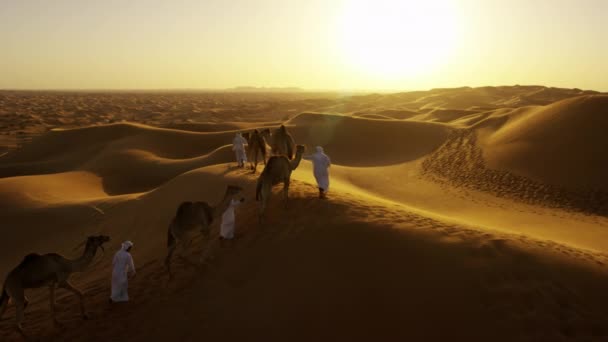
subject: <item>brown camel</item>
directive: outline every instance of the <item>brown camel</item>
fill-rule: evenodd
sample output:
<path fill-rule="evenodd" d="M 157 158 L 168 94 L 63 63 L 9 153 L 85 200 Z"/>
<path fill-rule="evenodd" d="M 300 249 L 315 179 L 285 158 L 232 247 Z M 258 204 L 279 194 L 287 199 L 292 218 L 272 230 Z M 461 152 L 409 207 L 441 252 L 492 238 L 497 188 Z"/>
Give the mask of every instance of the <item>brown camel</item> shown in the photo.
<path fill-rule="evenodd" d="M 261 157 L 265 166 L 266 164 L 266 143 L 264 138 L 256 128 L 251 134 L 248 143 L 248 158 L 250 162 L 253 173 L 257 172 L 258 157 Z"/>
<path fill-rule="evenodd" d="M 272 150 L 275 155 L 283 155 L 287 156 L 290 160 L 294 158 L 295 143 L 292 137 L 287 131 L 286 127 L 282 124 L 275 132 L 272 137 Z"/>
<path fill-rule="evenodd" d="M 242 134 L 242 135 L 246 140 L 249 145 L 250 142 L 250 136 L 251 136 L 250 132 L 245 132 L 243 133 Z"/>
<path fill-rule="evenodd" d="M 260 133 L 262 136 L 266 141 L 266 142 L 270 142 L 271 140 L 271 132 L 269 128 L 264 128 Z"/>
<path fill-rule="evenodd" d="M 282 125 L 271 134 L 270 130 L 266 129 L 262 131 L 262 135 L 270 145 L 272 154 L 275 155 L 283 155 L 287 156 L 290 160 L 294 158 L 295 143 L 293 138 L 287 131 L 286 127 Z"/>
<path fill-rule="evenodd" d="M 99 236 L 91 236 L 87 238 L 86 245 L 82 256 L 74 260 L 70 260 L 58 254 L 53 253 L 41 255 L 33 253 L 27 255 L 19 265 L 10 272 L 6 278 L 0 300 L 0 319 L 4 313 L 10 298 L 16 305 L 16 329 L 25 336 L 21 325 L 24 317 L 24 310 L 28 304 L 28 300 L 24 293 L 24 289 L 39 288 L 48 285 L 50 292 L 50 307 L 54 324 L 60 326 L 55 315 L 55 288 L 62 288 L 72 292 L 79 297 L 81 314 L 84 319 L 88 319 L 85 309 L 82 291 L 76 288 L 68 281 L 71 273 L 84 271 L 94 259 L 98 248 L 103 249 L 103 244 L 110 241 L 110 237 L 101 235 Z"/>
<path fill-rule="evenodd" d="M 297 145 L 295 159 L 290 161 L 285 155 L 270 157 L 262 173 L 258 179 L 256 189 L 256 200 L 260 201 L 259 212 L 259 221 L 262 222 L 265 209 L 270 196 L 273 186 L 282 182 L 285 204 L 287 205 L 291 172 L 298 167 L 305 149 L 304 145 Z"/>
<path fill-rule="evenodd" d="M 171 268 L 171 258 L 178 245 L 185 245 L 190 243 L 198 230 L 204 237 L 209 234 L 211 223 L 226 210 L 233 196 L 239 193 L 243 190 L 241 187 L 229 185 L 222 200 L 216 205 L 212 207 L 205 202 L 184 202 L 179 205 L 175 216 L 172 220 L 168 228 L 168 241 L 167 239 L 168 254 L 165 260 L 165 264 L 170 277 L 172 277 Z"/>

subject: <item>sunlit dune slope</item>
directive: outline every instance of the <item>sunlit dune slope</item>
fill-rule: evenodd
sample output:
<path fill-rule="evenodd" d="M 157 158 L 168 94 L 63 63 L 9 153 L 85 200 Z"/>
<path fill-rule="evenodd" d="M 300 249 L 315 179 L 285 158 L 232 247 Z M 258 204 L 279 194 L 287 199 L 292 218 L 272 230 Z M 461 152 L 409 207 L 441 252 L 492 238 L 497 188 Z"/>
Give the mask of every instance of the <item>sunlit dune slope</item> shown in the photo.
<path fill-rule="evenodd" d="M 608 126 L 608 95 L 593 95 L 568 99 L 543 107 L 533 107 L 503 124 L 499 129 L 484 136 L 482 143 L 485 157 L 489 167 L 507 170 L 550 184 L 578 188 L 583 187 L 608 191 L 608 160 L 605 155 L 608 150 L 608 136 L 605 131 Z"/>
<path fill-rule="evenodd" d="M 383 165 L 399 163 L 419 158 L 439 147 L 446 139 L 451 129 L 447 126 L 433 123 L 401 121 L 373 120 L 336 115 L 307 113 L 300 115 L 286 122 L 295 140 L 309 146 L 322 145 L 331 153 L 333 162 L 341 165 L 358 166 L 366 166 Z"/>

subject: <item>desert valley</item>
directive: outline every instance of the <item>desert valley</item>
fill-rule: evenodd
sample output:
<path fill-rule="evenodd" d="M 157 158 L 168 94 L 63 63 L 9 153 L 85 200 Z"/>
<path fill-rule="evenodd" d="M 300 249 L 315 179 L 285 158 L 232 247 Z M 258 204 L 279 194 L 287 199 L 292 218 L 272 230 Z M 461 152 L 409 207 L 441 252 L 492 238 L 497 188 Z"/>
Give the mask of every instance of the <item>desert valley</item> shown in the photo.
<path fill-rule="evenodd" d="M 0 274 L 2 280 L 27 254 L 57 252 L 74 259 L 81 254 L 86 236 L 104 234 L 111 238 L 86 271 L 74 275 L 72 283 L 83 291 L 89 320 L 80 320 L 76 295 L 57 289 L 57 316 L 64 326 L 60 330 L 51 324 L 47 288 L 30 290 L 23 328 L 43 341 L 146 341 L 258 340 L 495 341 L 608 341 L 608 135 L 608 93 L 538 86 L 448 88 L 414 92 L 343 94 L 335 92 L 275 91 L 174 91 L 122 92 L 0 91 L 0 219 L 2 223 Z M 274 187 L 264 222 L 259 223 L 255 187 L 264 165 L 259 165 L 256 173 L 236 167 L 231 143 L 235 133 L 267 128 L 274 130 L 282 124 L 309 155 L 320 144 L 332 160 L 330 198 L 319 200 L 310 162 L 303 159 L 292 175 L 287 207 L 282 201 L 281 185 Z M 219 222 L 212 224 L 210 236 L 199 237 L 173 261 L 174 278 L 170 280 L 163 262 L 167 252 L 167 229 L 181 201 L 220 202 L 228 184 L 242 187 L 245 201 L 236 214 L 236 239 L 229 245 L 218 244 Z M 133 240 L 138 275 L 130 281 L 129 305 L 108 305 L 112 256 L 123 240 Z M 11 305 L 0 321 L 0 341 L 20 340 L 14 329 L 15 309 Z"/>

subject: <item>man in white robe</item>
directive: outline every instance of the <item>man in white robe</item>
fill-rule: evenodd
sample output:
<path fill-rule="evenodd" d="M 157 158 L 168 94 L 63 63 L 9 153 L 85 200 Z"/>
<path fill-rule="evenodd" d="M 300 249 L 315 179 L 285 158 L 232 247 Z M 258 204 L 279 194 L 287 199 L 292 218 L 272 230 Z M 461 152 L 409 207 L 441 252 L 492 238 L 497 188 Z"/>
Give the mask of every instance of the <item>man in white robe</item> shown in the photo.
<path fill-rule="evenodd" d="M 225 211 L 222 216 L 222 220 L 220 230 L 220 240 L 230 240 L 234 238 L 235 224 L 235 210 L 237 206 L 244 202 L 244 198 L 239 199 L 241 200 L 232 199 L 229 206 Z"/>
<path fill-rule="evenodd" d="M 239 167 L 244 167 L 246 162 L 247 162 L 246 149 L 245 145 L 247 145 L 247 140 L 243 137 L 241 133 L 236 133 L 236 135 L 234 139 L 233 140 L 233 146 L 232 150 L 235 151 L 236 158 L 238 166 Z"/>
<path fill-rule="evenodd" d="M 134 276 L 136 275 L 133 259 L 130 252 L 134 244 L 131 241 L 125 241 L 122 245 L 120 250 L 115 255 L 113 261 L 112 284 L 110 302 L 126 302 L 129 300 L 128 291 L 128 275 Z"/>
<path fill-rule="evenodd" d="M 326 194 L 329 188 L 329 170 L 328 170 L 331 165 L 331 161 L 329 157 L 325 154 L 323 148 L 320 146 L 316 146 L 316 151 L 313 155 L 305 157 L 304 158 L 312 161 L 313 165 L 313 173 L 317 182 L 319 191 L 319 198 L 326 199 Z"/>

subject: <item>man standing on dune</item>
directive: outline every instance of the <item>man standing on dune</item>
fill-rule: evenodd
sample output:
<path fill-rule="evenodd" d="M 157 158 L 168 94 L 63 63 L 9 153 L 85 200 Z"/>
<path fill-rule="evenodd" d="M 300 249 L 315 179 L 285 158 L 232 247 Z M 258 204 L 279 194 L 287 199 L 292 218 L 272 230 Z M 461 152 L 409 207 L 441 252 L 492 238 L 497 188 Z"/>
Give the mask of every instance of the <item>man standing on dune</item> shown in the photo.
<path fill-rule="evenodd" d="M 305 157 L 303 159 L 311 160 L 313 164 L 313 173 L 317 182 L 319 191 L 319 199 L 327 199 L 326 194 L 328 190 L 329 186 L 329 172 L 328 170 L 331 165 L 331 161 L 329 157 L 324 153 L 323 147 L 317 145 L 316 151 L 313 155 Z"/>
<path fill-rule="evenodd" d="M 233 151 L 235 151 L 238 167 L 244 167 L 246 162 L 247 162 L 246 151 L 245 145 L 247 145 L 247 140 L 243 137 L 241 133 L 236 133 L 236 135 L 234 139 L 233 140 Z"/>
<path fill-rule="evenodd" d="M 128 291 L 128 275 L 134 276 L 136 275 L 133 259 L 130 253 L 133 246 L 132 241 L 125 241 L 122 245 L 120 250 L 115 255 L 113 261 L 112 283 L 110 303 L 121 302 L 126 302 L 129 300 Z"/>

